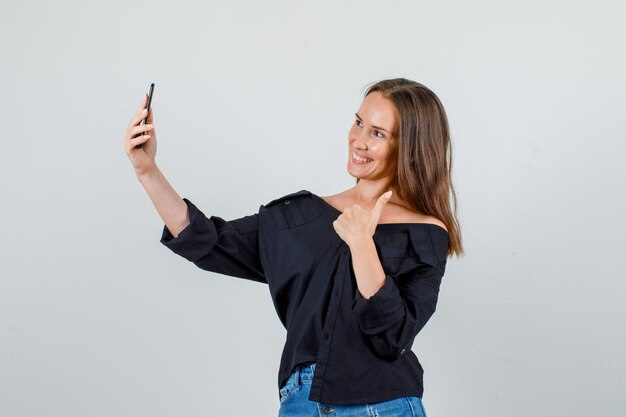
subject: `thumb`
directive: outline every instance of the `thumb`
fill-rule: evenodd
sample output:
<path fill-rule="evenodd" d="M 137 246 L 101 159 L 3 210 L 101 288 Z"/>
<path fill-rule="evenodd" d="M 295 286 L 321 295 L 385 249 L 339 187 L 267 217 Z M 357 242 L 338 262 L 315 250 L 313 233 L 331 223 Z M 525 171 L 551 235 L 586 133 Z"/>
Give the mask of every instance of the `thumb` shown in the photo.
<path fill-rule="evenodd" d="M 372 212 L 377 224 L 383 209 L 385 205 L 389 200 L 391 198 L 392 192 L 391 190 L 383 194 L 379 198 Z"/>
<path fill-rule="evenodd" d="M 142 99 L 139 107 L 137 111 L 138 112 L 142 111 L 146 106 L 148 97 L 148 93 L 145 93 Z"/>

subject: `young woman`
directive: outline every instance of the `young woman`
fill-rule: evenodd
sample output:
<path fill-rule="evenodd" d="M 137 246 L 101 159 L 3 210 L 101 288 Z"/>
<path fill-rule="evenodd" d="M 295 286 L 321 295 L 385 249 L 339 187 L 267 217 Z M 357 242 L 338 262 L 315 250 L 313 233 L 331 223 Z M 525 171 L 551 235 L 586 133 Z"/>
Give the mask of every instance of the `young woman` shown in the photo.
<path fill-rule="evenodd" d="M 333 415 L 342 416 L 425 416 L 423 404 L 423 369 L 411 348 L 416 336 L 435 311 L 440 285 L 449 255 L 463 255 L 460 229 L 456 213 L 456 197 L 451 179 L 452 152 L 447 116 L 437 96 L 424 85 L 403 78 L 379 81 L 368 88 L 348 135 L 348 173 L 357 180 L 353 187 L 335 195 L 321 197 L 305 189 L 280 197 L 260 206 L 258 213 L 228 221 L 216 216 L 207 217 L 189 200 L 176 193 L 155 164 L 156 136 L 151 110 L 146 125 L 138 124 L 145 116 L 146 95 L 128 127 L 124 141 L 125 149 L 139 179 L 164 222 L 161 243 L 202 269 L 267 284 L 279 318 L 288 331 L 278 374 L 279 416 Z"/>

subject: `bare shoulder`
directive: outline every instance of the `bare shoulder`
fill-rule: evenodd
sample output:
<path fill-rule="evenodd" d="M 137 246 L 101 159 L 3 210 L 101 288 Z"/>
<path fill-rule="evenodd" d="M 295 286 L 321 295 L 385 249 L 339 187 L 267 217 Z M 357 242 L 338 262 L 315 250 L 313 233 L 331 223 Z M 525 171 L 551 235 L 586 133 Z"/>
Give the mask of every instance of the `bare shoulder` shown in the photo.
<path fill-rule="evenodd" d="M 379 220 L 380 224 L 389 223 L 427 223 L 434 224 L 441 227 L 448 232 L 448 230 L 444 222 L 433 216 L 422 213 L 410 208 L 403 202 L 398 203 L 391 201 L 386 204 Z M 343 212 L 345 208 L 353 205 L 356 203 L 348 190 L 334 195 L 320 197 L 336 209 Z M 365 207 L 370 210 L 374 207 Z"/>
<path fill-rule="evenodd" d="M 346 191 L 330 196 L 319 196 L 324 200 L 330 205 L 334 207 L 335 209 L 343 212 L 346 207 L 350 207 L 353 203 L 346 195 Z"/>
<path fill-rule="evenodd" d="M 433 216 L 427 215 L 423 215 L 425 216 L 420 216 L 420 220 L 417 222 L 423 223 L 427 223 L 434 224 L 441 227 L 447 232 L 448 232 L 448 230 L 444 222 L 437 218 Z"/>
<path fill-rule="evenodd" d="M 428 215 L 418 212 L 411 210 L 407 208 L 396 205 L 397 209 L 396 216 L 399 216 L 398 222 L 413 223 L 425 223 L 434 224 L 441 227 L 448 232 L 448 230 L 444 222 L 434 216 Z"/>

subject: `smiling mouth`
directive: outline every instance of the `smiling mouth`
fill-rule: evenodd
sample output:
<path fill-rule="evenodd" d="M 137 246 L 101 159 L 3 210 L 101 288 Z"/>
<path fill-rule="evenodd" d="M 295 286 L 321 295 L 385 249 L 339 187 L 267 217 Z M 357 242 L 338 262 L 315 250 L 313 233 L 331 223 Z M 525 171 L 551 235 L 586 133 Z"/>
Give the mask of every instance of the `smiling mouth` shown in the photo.
<path fill-rule="evenodd" d="M 368 163 L 374 161 L 371 159 L 363 158 L 357 155 L 356 153 L 352 152 L 352 159 L 355 163 L 359 164 L 363 164 Z"/>

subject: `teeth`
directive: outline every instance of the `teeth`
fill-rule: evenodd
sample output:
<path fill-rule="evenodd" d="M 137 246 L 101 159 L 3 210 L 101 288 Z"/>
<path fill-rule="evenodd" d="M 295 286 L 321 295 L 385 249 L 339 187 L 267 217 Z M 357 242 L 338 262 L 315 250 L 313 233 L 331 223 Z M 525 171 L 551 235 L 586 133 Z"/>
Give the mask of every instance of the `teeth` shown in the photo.
<path fill-rule="evenodd" d="M 363 158 L 357 155 L 357 154 L 353 152 L 352 154 L 353 158 L 360 162 L 370 162 L 374 160 L 370 159 Z"/>

